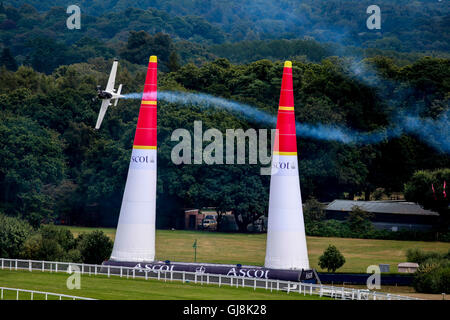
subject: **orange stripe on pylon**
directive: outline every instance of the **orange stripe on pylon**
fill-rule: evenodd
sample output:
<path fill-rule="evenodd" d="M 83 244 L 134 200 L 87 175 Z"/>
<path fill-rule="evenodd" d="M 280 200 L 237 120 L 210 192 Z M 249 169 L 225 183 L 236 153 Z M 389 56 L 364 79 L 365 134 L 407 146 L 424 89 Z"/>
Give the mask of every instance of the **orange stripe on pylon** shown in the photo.
<path fill-rule="evenodd" d="M 297 152 L 286 152 L 274 151 L 274 155 L 289 155 L 287 156 L 292 155 L 297 155 Z"/>
<path fill-rule="evenodd" d="M 133 145 L 133 149 L 157 149 L 157 146 L 143 146 Z"/>
<path fill-rule="evenodd" d="M 142 99 L 141 104 L 148 105 L 157 105 L 157 101 L 153 100 L 143 100 Z"/>

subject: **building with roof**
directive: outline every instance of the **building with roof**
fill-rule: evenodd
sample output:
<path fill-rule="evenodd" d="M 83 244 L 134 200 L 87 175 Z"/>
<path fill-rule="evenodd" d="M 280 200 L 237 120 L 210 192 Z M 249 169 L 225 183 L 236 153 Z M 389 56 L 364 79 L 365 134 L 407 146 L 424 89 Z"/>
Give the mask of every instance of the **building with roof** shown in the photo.
<path fill-rule="evenodd" d="M 206 230 L 213 231 L 217 230 L 218 224 L 217 212 L 215 208 L 208 208 L 198 209 L 192 208 L 194 209 L 186 209 L 184 212 L 184 230 Z M 226 232 L 229 231 L 237 231 L 238 229 L 233 212 L 229 211 L 222 214 L 220 225 L 220 231 Z"/>
<path fill-rule="evenodd" d="M 406 262 L 402 263 L 399 263 L 398 266 L 398 272 L 403 273 L 412 273 L 416 272 L 419 267 L 419 264 L 410 262 Z"/>
<path fill-rule="evenodd" d="M 403 201 L 364 201 L 342 200 L 334 200 L 324 208 L 326 219 L 346 220 L 350 211 L 355 206 L 372 214 L 371 220 L 375 228 L 380 229 L 387 229 L 393 231 L 397 231 L 401 229 L 423 231 L 430 230 L 438 221 L 439 214 L 432 211 L 423 209 L 421 206 L 415 203 Z"/>

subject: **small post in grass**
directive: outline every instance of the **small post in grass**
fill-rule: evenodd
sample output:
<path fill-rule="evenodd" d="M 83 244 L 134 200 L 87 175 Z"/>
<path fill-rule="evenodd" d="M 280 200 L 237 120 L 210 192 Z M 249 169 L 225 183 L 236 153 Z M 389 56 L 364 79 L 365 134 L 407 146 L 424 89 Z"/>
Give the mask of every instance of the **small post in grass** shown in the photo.
<path fill-rule="evenodd" d="M 194 248 L 194 262 L 196 262 L 196 258 L 197 244 L 197 239 L 195 239 L 195 240 L 192 247 Z"/>

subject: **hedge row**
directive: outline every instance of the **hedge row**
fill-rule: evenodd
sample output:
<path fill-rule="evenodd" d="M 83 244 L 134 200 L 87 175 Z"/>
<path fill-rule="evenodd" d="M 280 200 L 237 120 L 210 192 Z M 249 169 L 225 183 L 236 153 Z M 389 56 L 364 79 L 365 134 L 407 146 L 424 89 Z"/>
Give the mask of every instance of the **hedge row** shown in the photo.
<path fill-rule="evenodd" d="M 18 258 L 35 260 L 56 261 L 79 262 L 95 264 L 99 264 L 110 257 L 113 245 L 111 239 L 101 231 L 95 231 L 88 233 L 81 233 L 76 239 L 69 230 L 57 227 L 53 225 L 43 225 L 38 229 L 34 229 L 26 222 L 17 218 L 9 217 L 0 214 L 0 257 L 7 258 Z"/>

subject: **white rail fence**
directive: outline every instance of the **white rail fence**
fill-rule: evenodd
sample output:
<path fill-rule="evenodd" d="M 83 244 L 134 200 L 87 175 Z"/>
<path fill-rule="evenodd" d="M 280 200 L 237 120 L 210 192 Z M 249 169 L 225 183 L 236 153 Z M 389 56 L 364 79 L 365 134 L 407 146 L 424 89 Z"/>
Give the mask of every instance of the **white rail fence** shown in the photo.
<path fill-rule="evenodd" d="M 0 287 L 0 300 L 4 300 L 6 299 L 11 300 L 11 297 L 14 297 L 15 300 L 97 300 L 90 298 L 75 296 L 67 295 L 63 294 L 46 292 L 30 290 L 20 289 L 16 288 Z M 11 295 L 7 294 L 11 291 Z M 53 297 L 56 299 L 51 299 Z M 22 293 L 22 295 L 19 294 Z"/>
<path fill-rule="evenodd" d="M 167 268 L 144 268 L 116 266 L 107 266 L 91 264 L 62 262 L 42 261 L 0 258 L 1 266 L 1 270 L 21 270 L 49 272 L 72 272 L 77 267 L 80 273 L 84 275 L 106 275 L 107 277 L 116 276 L 130 278 L 135 278 L 156 279 L 162 281 L 182 281 L 183 283 L 210 284 L 214 284 L 219 286 L 248 287 L 255 289 L 263 289 L 273 291 L 282 291 L 288 294 L 295 293 L 306 295 L 316 295 L 338 299 L 347 300 L 422 300 L 417 298 L 361 289 L 348 288 L 298 282 L 268 279 L 253 278 L 194 272 L 166 270 Z"/>

